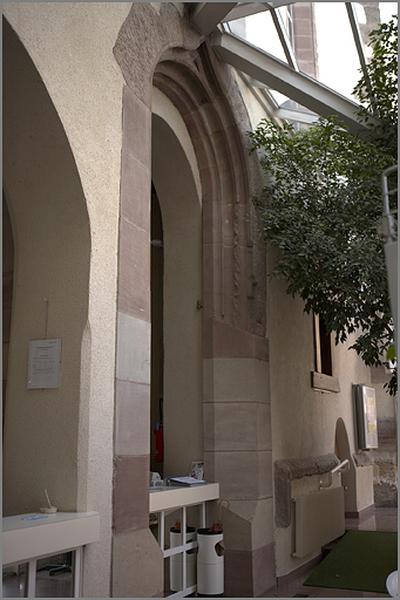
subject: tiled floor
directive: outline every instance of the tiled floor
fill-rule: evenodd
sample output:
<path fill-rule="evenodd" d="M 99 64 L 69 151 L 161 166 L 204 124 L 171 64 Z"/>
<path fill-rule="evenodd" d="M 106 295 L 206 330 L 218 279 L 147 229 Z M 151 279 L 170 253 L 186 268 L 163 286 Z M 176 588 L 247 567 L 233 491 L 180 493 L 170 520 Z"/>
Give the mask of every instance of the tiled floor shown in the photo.
<path fill-rule="evenodd" d="M 354 529 L 372 531 L 397 531 L 398 512 L 396 508 L 376 508 L 373 514 L 363 519 L 346 519 L 346 529 Z"/>
<path fill-rule="evenodd" d="M 360 592 L 352 590 L 317 588 L 302 585 L 313 569 L 311 568 L 309 572 L 302 573 L 299 577 L 291 581 L 279 585 L 274 597 L 283 598 L 297 597 L 342 598 L 359 598 L 368 597 L 372 598 L 385 597 L 389 596 L 372 592 Z M 351 529 L 373 531 L 397 531 L 398 517 L 398 513 L 396 508 L 376 508 L 373 514 L 361 519 L 346 519 L 346 529 Z"/>

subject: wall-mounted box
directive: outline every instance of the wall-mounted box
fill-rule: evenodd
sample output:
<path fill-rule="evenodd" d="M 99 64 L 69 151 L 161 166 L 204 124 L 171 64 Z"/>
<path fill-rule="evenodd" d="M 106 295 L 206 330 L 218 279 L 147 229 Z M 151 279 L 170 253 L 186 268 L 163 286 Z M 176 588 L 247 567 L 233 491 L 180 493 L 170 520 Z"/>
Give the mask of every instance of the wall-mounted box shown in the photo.
<path fill-rule="evenodd" d="M 374 388 L 363 385 L 353 385 L 355 405 L 356 421 L 357 427 L 358 445 L 359 449 L 370 449 L 378 447 L 377 422 L 376 400 Z"/>

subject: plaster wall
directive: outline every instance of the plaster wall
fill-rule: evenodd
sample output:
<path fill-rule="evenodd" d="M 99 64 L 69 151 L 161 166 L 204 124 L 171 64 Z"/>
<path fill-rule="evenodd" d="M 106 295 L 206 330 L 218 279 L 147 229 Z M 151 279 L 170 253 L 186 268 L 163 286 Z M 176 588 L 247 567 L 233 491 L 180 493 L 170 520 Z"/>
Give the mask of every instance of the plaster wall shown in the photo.
<path fill-rule="evenodd" d="M 10 337 L 11 316 L 12 306 L 13 277 L 14 265 L 14 246 L 12 229 L 7 205 L 3 194 L 3 227 L 2 231 L 3 237 L 3 265 L 2 270 L 3 292 L 2 296 L 3 304 L 2 339 L 2 351 L 3 371 L 2 380 L 3 384 L 2 388 L 3 392 L 3 410 L 4 412 L 6 401 L 6 389 L 8 358 L 8 353 Z"/>
<path fill-rule="evenodd" d="M 157 87 L 152 87 L 152 113 L 167 123 L 178 141 L 188 165 L 191 177 L 196 190 L 196 197 L 192 200 L 201 205 L 202 196 L 201 187 L 200 175 L 197 161 L 192 141 L 184 121 L 180 113 L 168 97 L 160 91 Z M 157 150 L 157 139 L 153 139 L 153 149 Z"/>
<path fill-rule="evenodd" d="M 390 378 L 389 373 L 385 371 L 385 367 L 379 367 L 375 368 L 371 368 L 371 387 L 374 387 L 376 393 L 377 419 L 395 419 L 395 400 L 393 396 L 390 396 L 384 387 L 384 384 L 388 382 Z"/>
<path fill-rule="evenodd" d="M 326 392 L 311 388 L 311 372 L 315 370 L 314 361 L 314 345 L 312 316 L 304 313 L 302 301 L 286 294 L 284 282 L 270 278 L 269 306 L 270 316 L 268 322 L 271 356 L 274 366 L 271 370 L 271 385 L 273 425 L 273 444 L 274 460 L 295 457 L 302 458 L 330 453 L 335 451 L 335 429 L 337 418 L 342 417 L 345 422 L 351 448 L 355 452 L 355 435 L 353 414 L 352 383 L 370 383 L 369 369 L 365 367 L 353 351 L 348 350 L 346 346 L 332 346 L 333 374 L 339 378 L 340 392 Z"/>
<path fill-rule="evenodd" d="M 101 517 L 101 541 L 86 550 L 83 594 L 87 596 L 105 596 L 109 593 L 113 435 L 115 347 L 115 318 L 121 136 L 121 109 L 123 78 L 113 55 L 113 49 L 118 32 L 130 9 L 130 3 L 3 3 L 3 13 L 17 33 L 38 69 L 61 120 L 75 159 L 85 198 L 90 222 L 91 246 L 89 282 L 89 300 L 82 346 L 77 465 L 78 465 L 75 502 L 78 510 L 97 510 Z"/>
<path fill-rule="evenodd" d="M 370 383 L 370 371 L 363 364 L 354 351 L 348 350 L 351 340 L 347 345 L 332 346 L 333 374 L 338 377 L 340 388 L 338 393 L 319 391 L 311 387 L 311 373 L 314 369 L 314 341 L 312 316 L 304 313 L 302 301 L 286 294 L 284 282 L 270 277 L 269 284 L 267 322 L 271 364 L 270 375 L 272 413 L 272 437 L 273 461 L 288 458 L 303 458 L 322 455 L 335 452 L 335 432 L 337 419 L 341 417 L 345 423 L 349 439 L 351 453 L 356 450 L 353 412 L 352 383 Z M 278 529 L 275 533 L 277 568 L 277 576 L 283 576 L 311 558 L 301 559 L 292 559 L 288 534 Z M 371 503 L 371 494 L 372 478 L 369 472 L 369 485 L 366 485 L 364 474 L 357 484 L 357 511 Z M 269 272 L 272 268 L 273 261 L 276 256 L 272 249 L 269 253 Z"/>
<path fill-rule="evenodd" d="M 152 177 L 159 198 L 163 222 L 164 242 L 164 438 L 165 444 L 164 475 L 183 474 L 190 472 L 191 461 L 203 459 L 202 422 L 202 314 L 200 306 L 202 297 L 201 282 L 201 258 L 202 220 L 200 199 L 201 187 L 195 154 L 184 122 L 171 101 L 156 89 L 153 98 Z"/>
<path fill-rule="evenodd" d="M 256 129 L 262 119 L 269 118 L 279 122 L 272 108 L 268 106 L 266 99 L 262 97 L 259 90 L 255 87 L 250 88 L 243 80 L 241 76 L 237 73 L 235 73 L 235 78 L 248 113 L 248 117 L 250 121 L 252 130 Z"/>
<path fill-rule="evenodd" d="M 45 487 L 56 505 L 65 510 L 76 509 L 77 483 L 76 469 L 80 375 L 80 344 L 87 313 L 89 254 L 89 229 L 85 203 L 74 163 L 60 123 L 38 74 L 15 34 L 7 25 L 4 30 L 4 78 L 5 84 L 4 107 L 5 122 L 4 141 L 4 183 L 16 241 L 13 305 L 13 316 L 11 328 L 5 425 L 4 478 L 5 483 L 4 506 L 5 514 L 15 514 L 37 510 L 42 505 Z M 27 390 L 27 362 L 29 339 L 62 338 L 61 384 L 57 389 Z M 59 180 L 66 182 L 60 189 Z"/>

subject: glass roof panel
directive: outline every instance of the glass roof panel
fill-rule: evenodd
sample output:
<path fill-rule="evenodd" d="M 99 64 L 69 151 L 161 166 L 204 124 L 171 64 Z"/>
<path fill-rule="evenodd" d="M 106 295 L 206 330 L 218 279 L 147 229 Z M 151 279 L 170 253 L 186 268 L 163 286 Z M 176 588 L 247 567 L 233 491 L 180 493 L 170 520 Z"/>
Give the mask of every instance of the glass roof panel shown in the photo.
<path fill-rule="evenodd" d="M 355 38 L 357 29 L 366 60 L 370 51 L 367 45 L 369 32 L 382 22 L 389 20 L 393 14 L 397 14 L 397 4 L 393 2 L 374 2 L 362 1 L 352 3 L 358 27 L 352 27 L 345 1 L 294 2 L 269 2 L 261 13 L 247 14 L 261 8 L 257 3 L 239 3 L 226 18 L 228 28 L 231 32 L 250 44 L 257 47 L 297 69 L 346 97 L 358 101 L 351 94 L 361 75 L 361 66 Z M 293 102 L 275 90 L 270 89 L 269 93 L 281 107 Z M 276 7 L 274 13 L 272 6 Z"/>
<path fill-rule="evenodd" d="M 269 11 L 251 15 L 246 17 L 229 22 L 229 26 L 232 33 L 243 39 L 249 43 L 269 53 L 287 63 L 285 53 L 277 32 L 271 15 Z"/>
<path fill-rule="evenodd" d="M 293 49 L 293 34 L 294 36 L 293 28 L 293 24 L 292 11 L 290 6 L 284 6 L 276 9 L 280 16 L 282 25 L 285 29 L 287 38 Z"/>
<path fill-rule="evenodd" d="M 346 7 L 344 2 L 313 2 L 313 9 L 315 35 L 316 71 L 315 76 L 319 81 L 352 100 L 352 91 L 360 77 L 360 63 Z"/>
<path fill-rule="evenodd" d="M 269 90 L 272 96 L 278 105 L 281 106 L 285 104 L 287 102 L 291 100 L 286 96 L 277 91 L 272 89 L 273 88 L 269 88 Z"/>
<path fill-rule="evenodd" d="M 361 40 L 365 56 L 368 61 L 371 57 L 372 50 L 368 45 L 368 34 L 380 24 L 378 23 L 386 22 L 390 20 L 392 16 L 398 13 L 398 7 L 396 2 L 353 2 L 352 4 L 354 8 L 356 18 L 359 27 Z"/>

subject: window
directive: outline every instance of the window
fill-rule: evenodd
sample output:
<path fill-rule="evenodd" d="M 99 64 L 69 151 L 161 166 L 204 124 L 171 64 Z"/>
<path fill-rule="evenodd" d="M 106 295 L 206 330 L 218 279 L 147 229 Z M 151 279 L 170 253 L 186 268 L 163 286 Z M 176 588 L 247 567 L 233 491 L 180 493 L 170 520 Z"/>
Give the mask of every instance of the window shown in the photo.
<path fill-rule="evenodd" d="M 314 315 L 314 329 L 315 351 L 315 371 L 328 375 L 332 375 L 332 362 L 331 339 L 331 335 L 327 331 L 323 320 L 318 315 Z"/>
<path fill-rule="evenodd" d="M 328 332 L 323 321 L 318 315 L 314 315 L 313 323 L 314 327 L 314 353 L 315 359 L 314 370 L 312 373 L 312 387 L 321 391 L 338 392 L 340 391 L 338 379 L 333 375 L 332 348 L 331 333 Z"/>

